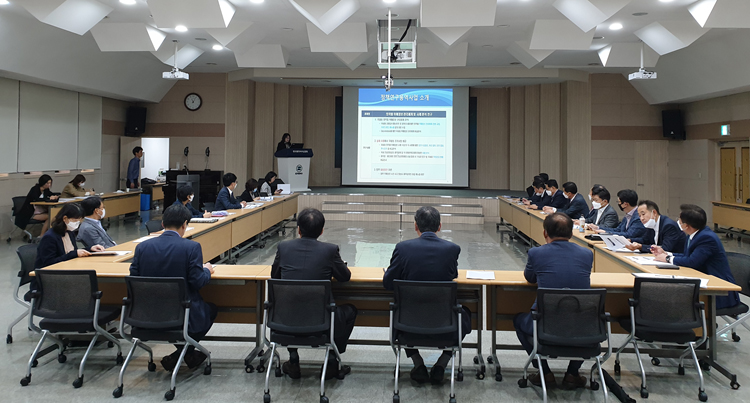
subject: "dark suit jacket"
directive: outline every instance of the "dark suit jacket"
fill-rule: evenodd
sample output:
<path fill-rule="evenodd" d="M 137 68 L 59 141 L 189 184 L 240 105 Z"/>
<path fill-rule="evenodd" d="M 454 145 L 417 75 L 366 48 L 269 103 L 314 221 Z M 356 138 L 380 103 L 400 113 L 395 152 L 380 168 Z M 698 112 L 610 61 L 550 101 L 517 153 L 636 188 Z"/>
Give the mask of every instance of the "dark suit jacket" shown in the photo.
<path fill-rule="evenodd" d="M 528 198 L 530 199 L 534 196 L 535 192 L 535 188 L 534 190 L 533 186 L 529 186 L 526 190 L 527 194 L 528 194 Z"/>
<path fill-rule="evenodd" d="M 558 208 L 557 212 L 561 212 L 567 214 L 571 219 L 576 220 L 583 216 L 585 217 L 589 212 L 588 206 L 581 194 L 576 194 L 566 207 L 562 209 Z"/>
<path fill-rule="evenodd" d="M 43 268 L 53 264 L 69 260 L 77 257 L 77 247 L 75 233 L 68 231 L 65 236 L 69 237 L 74 249 L 74 250 L 66 254 L 63 242 L 63 238 L 51 229 L 49 229 L 42 237 L 37 248 L 37 257 L 35 263 L 35 268 Z"/>
<path fill-rule="evenodd" d="M 319 241 L 315 238 L 303 237 L 282 242 L 278 244 L 275 258 L 272 267 L 271 277 L 275 279 L 316 280 L 329 280 L 333 278 L 340 282 L 350 281 L 351 273 L 346 264 L 341 258 L 338 245 Z"/>
<path fill-rule="evenodd" d="M 283 140 L 278 143 L 277 142 L 277 147 L 276 152 L 290 148 L 292 143 L 290 142 L 288 147 L 287 147 L 286 143 L 283 142 Z"/>
<path fill-rule="evenodd" d="M 562 209 L 566 208 L 569 202 L 564 196 L 563 192 L 561 190 L 557 190 L 550 198 L 546 206 L 552 207 L 558 209 Z"/>
<path fill-rule="evenodd" d="M 211 275 L 209 270 L 203 267 L 203 260 L 201 247 L 199 243 L 183 238 L 177 233 L 173 231 L 165 231 L 162 235 L 143 242 L 137 245 L 130 269 L 130 276 L 167 277 L 180 277 L 186 279 L 188 296 L 191 301 L 189 321 L 189 333 L 199 333 L 208 331 L 212 324 L 210 307 L 201 297 L 199 290 L 209 283 Z"/>
<path fill-rule="evenodd" d="M 543 192 L 542 196 L 535 196 L 537 195 L 532 196 L 530 203 L 531 205 L 535 205 L 539 208 L 537 209 L 540 210 L 545 206 L 549 205 L 552 198 L 545 193 L 547 192 Z"/>
<path fill-rule="evenodd" d="M 726 281 L 737 284 L 731 272 L 723 245 L 718 237 L 710 228 L 706 226 L 695 234 L 692 240 L 687 240 L 687 249 L 685 253 L 681 254 L 674 254 L 673 263 L 675 265 L 689 267 L 699 271 L 719 278 Z M 719 309 L 733 307 L 739 304 L 739 297 L 737 292 L 729 292 L 728 296 L 716 297 L 716 308 Z"/>
<path fill-rule="evenodd" d="M 254 192 L 246 190 L 241 194 L 240 199 L 249 203 L 253 202 L 254 198 L 260 197 L 259 191 Z"/>
<path fill-rule="evenodd" d="M 441 239 L 433 232 L 424 232 L 419 238 L 403 241 L 397 244 L 394 249 L 389 267 L 384 275 L 383 282 L 384 287 L 389 290 L 393 290 L 393 280 L 432 281 L 451 281 L 457 277 L 458 258 L 461 250 L 459 246 L 449 241 Z"/>
<path fill-rule="evenodd" d="M 629 224 L 626 216 L 616 228 L 610 227 L 600 226 L 600 229 L 605 231 L 610 234 L 616 235 L 620 235 L 634 242 L 642 243 L 647 241 L 649 237 L 645 227 L 641 221 L 636 211 L 632 216 Z M 653 233 L 650 234 L 650 239 L 653 239 Z"/>
<path fill-rule="evenodd" d="M 642 244 L 641 252 L 650 252 L 650 247 L 655 244 L 660 246 L 666 251 L 677 253 L 683 253 L 686 236 L 684 232 L 680 229 L 678 224 L 673 220 L 666 216 L 660 214 L 658 239 L 654 240 L 655 231 L 648 229 L 649 235 L 648 242 Z"/>
<path fill-rule="evenodd" d="M 542 288 L 557 288 L 586 289 L 590 288 L 590 278 L 593 262 L 593 253 L 590 249 L 584 248 L 568 241 L 555 241 L 529 250 L 527 262 L 524 272 L 525 279 L 530 283 L 535 283 Z"/>
<path fill-rule="evenodd" d="M 229 192 L 228 188 L 224 187 L 219 191 L 216 201 L 214 209 L 218 211 L 223 210 L 234 209 L 238 209 L 242 208 L 241 203 L 234 197 L 233 193 Z"/>
<path fill-rule="evenodd" d="M 52 193 L 49 189 L 45 189 L 43 193 L 38 185 L 34 185 L 29 191 L 23 204 L 15 219 L 15 225 L 24 230 L 34 213 L 35 209 L 31 203 L 40 201 L 49 202 L 51 196 L 58 195 L 60 193 Z"/>
<path fill-rule="evenodd" d="M 198 218 L 203 217 L 203 213 L 202 213 L 194 208 L 190 202 L 189 202 L 184 205 L 191 213 L 192 218 Z M 183 203 L 176 199 L 172 206 L 181 205 Z"/>

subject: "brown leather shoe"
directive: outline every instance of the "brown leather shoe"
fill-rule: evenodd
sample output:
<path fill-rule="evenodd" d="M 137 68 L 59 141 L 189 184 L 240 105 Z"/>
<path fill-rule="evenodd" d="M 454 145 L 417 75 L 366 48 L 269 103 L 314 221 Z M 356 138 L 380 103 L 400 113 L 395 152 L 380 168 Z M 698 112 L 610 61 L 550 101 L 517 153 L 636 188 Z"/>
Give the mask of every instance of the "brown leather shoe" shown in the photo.
<path fill-rule="evenodd" d="M 585 376 L 575 376 L 569 373 L 566 373 L 562 382 L 562 388 L 568 390 L 573 390 L 579 388 L 585 388 L 587 380 Z"/>
<path fill-rule="evenodd" d="M 556 381 L 553 373 L 550 372 L 544 375 L 544 379 L 547 389 L 551 388 L 556 387 Z M 540 374 L 538 371 L 537 373 L 529 375 L 528 379 L 531 384 L 540 387 L 542 386 Z"/>

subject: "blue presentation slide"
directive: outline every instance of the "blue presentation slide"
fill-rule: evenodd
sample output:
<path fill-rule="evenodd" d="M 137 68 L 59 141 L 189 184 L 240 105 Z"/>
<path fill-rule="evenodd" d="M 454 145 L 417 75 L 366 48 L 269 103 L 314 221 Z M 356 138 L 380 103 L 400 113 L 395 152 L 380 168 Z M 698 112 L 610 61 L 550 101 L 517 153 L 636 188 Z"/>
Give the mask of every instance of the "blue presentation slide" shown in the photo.
<path fill-rule="evenodd" d="M 436 88 L 414 89 L 392 89 L 360 88 L 358 100 L 358 158 L 357 181 L 364 183 L 452 184 L 453 90 Z"/>

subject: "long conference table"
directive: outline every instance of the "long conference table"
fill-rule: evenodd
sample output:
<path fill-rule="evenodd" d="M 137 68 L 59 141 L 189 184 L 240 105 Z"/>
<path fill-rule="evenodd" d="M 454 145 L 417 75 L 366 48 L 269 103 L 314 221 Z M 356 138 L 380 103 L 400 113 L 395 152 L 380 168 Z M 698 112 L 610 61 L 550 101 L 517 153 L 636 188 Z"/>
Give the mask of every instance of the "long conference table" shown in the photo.
<path fill-rule="evenodd" d="M 127 192 L 115 192 L 99 194 L 95 194 L 103 199 L 107 212 L 107 217 L 115 217 L 131 213 L 137 213 L 140 209 L 140 196 L 142 192 L 139 190 L 131 190 Z M 80 197 L 47 202 L 32 202 L 31 204 L 37 206 L 44 206 L 49 207 L 49 217 L 48 222 L 57 215 L 64 205 L 67 204 L 81 201 L 89 196 Z"/>
<path fill-rule="evenodd" d="M 715 229 L 717 230 L 721 227 L 725 227 L 730 232 L 738 233 L 743 236 L 742 231 L 750 232 L 750 204 L 731 203 L 718 201 L 712 201 L 712 215 Z"/>

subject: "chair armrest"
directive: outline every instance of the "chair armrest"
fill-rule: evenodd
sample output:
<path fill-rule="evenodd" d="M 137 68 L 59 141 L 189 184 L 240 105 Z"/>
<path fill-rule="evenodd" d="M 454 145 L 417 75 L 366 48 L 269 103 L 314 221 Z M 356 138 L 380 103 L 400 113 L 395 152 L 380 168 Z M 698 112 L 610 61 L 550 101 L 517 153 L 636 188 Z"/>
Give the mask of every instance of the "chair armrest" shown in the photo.
<path fill-rule="evenodd" d="M 332 303 L 329 304 L 327 308 L 330 312 L 335 312 L 337 308 L 336 304 L 332 302 Z"/>
<path fill-rule="evenodd" d="M 31 290 L 30 293 L 30 298 L 35 299 L 35 298 L 39 298 L 41 295 L 41 293 L 39 291 L 35 290 Z"/>
<path fill-rule="evenodd" d="M 540 313 L 536 310 L 531 310 L 531 315 L 533 320 L 539 320 L 541 317 Z"/>
<path fill-rule="evenodd" d="M 102 298 L 103 292 L 101 291 L 96 291 L 92 293 L 92 297 L 95 299 L 100 300 Z"/>
<path fill-rule="evenodd" d="M 182 304 L 184 308 L 190 308 L 191 304 L 191 300 L 189 299 L 182 301 Z"/>
<path fill-rule="evenodd" d="M 699 301 L 697 304 L 697 307 L 702 310 L 705 308 L 705 303 L 703 301 Z"/>
<path fill-rule="evenodd" d="M 628 300 L 629 306 L 633 307 L 637 306 L 638 302 L 638 301 L 632 298 L 629 298 Z"/>
<path fill-rule="evenodd" d="M 457 304 L 457 305 L 453 307 L 454 312 L 460 312 L 463 308 L 461 304 Z"/>
<path fill-rule="evenodd" d="M 124 297 L 122 301 L 123 306 L 129 306 L 131 303 L 130 299 L 128 297 Z"/>
<path fill-rule="evenodd" d="M 613 318 L 608 311 L 603 314 L 603 320 L 604 318 L 605 322 L 616 323 L 619 321 L 618 318 Z"/>
<path fill-rule="evenodd" d="M 397 309 L 397 305 L 393 302 L 391 302 L 390 301 L 389 306 L 390 311 L 395 311 Z"/>
<path fill-rule="evenodd" d="M 272 307 L 272 303 L 268 302 L 270 301 L 265 301 L 264 304 L 264 310 L 268 310 Z"/>

